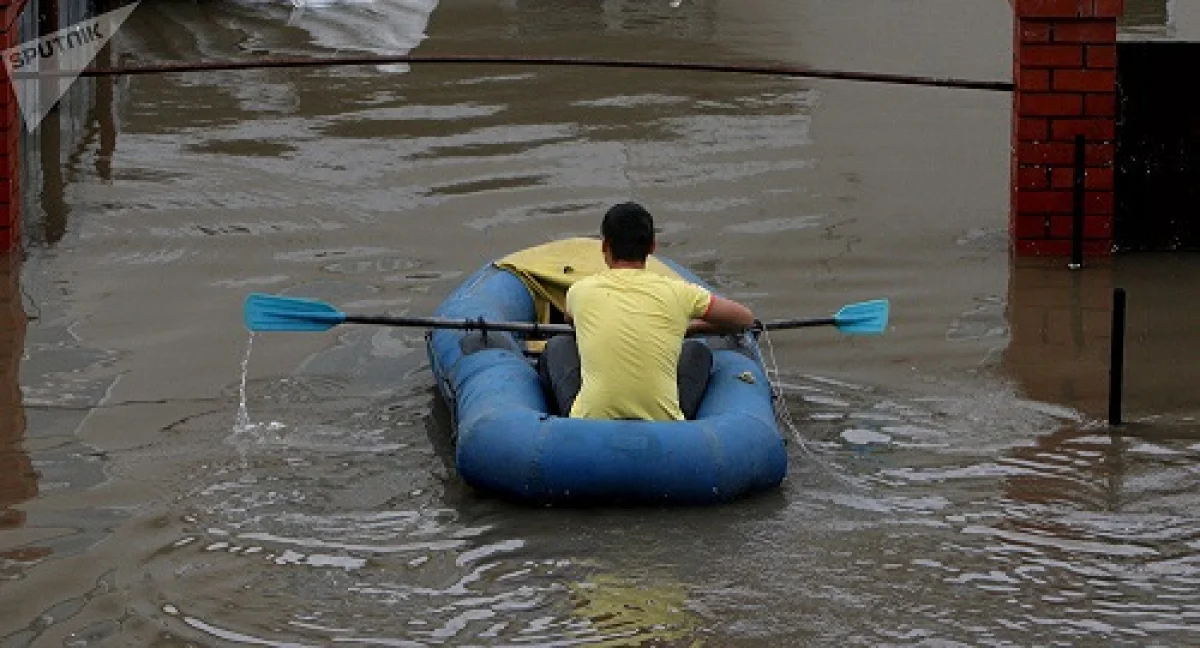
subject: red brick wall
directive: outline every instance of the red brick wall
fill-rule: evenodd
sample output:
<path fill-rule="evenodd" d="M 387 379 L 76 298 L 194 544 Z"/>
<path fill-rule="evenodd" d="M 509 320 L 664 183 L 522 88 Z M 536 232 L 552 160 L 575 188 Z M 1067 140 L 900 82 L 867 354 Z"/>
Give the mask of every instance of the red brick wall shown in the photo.
<path fill-rule="evenodd" d="M 1015 15 L 1011 206 L 1010 231 L 1014 254 L 1021 256 L 1070 256 L 1073 235 L 1073 187 L 1076 135 L 1085 137 L 1084 255 L 1091 257 L 1110 255 L 1113 241 L 1115 132 L 1116 116 L 1116 45 L 1117 21 L 1124 9 L 1124 0 L 1012 0 Z"/>
<path fill-rule="evenodd" d="M 0 254 L 17 248 L 20 243 L 20 148 L 21 120 L 14 92 L 6 67 L 0 64 Z M 0 0 L 0 49 L 6 49 L 20 42 L 16 21 L 28 0 Z"/>

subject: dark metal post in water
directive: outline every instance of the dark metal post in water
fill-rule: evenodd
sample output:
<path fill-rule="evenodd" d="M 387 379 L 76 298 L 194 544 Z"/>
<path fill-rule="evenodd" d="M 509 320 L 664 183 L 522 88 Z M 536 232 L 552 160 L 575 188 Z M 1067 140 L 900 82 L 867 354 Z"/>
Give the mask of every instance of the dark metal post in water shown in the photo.
<path fill-rule="evenodd" d="M 1073 214 L 1071 260 L 1067 268 L 1074 270 L 1081 268 L 1083 259 L 1084 217 L 1085 183 L 1086 177 L 1085 162 L 1086 164 L 1084 135 L 1076 135 L 1075 140 L 1075 161 L 1073 183 Z"/>
<path fill-rule="evenodd" d="M 1120 425 L 1122 416 L 1121 406 L 1123 382 L 1124 344 L 1126 321 L 1126 294 L 1124 289 L 1118 288 L 1113 291 L 1113 303 L 1111 341 L 1110 373 L 1109 412 L 1109 425 Z"/>

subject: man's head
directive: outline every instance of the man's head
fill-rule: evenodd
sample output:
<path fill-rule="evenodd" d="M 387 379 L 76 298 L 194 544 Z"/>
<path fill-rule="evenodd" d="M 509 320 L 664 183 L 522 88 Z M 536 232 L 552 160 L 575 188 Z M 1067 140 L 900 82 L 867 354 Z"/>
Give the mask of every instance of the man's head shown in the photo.
<path fill-rule="evenodd" d="M 601 229 L 606 255 L 611 257 L 611 261 L 624 262 L 645 262 L 647 256 L 655 250 L 655 242 L 653 218 L 645 208 L 634 202 L 616 204 L 605 213 Z"/>

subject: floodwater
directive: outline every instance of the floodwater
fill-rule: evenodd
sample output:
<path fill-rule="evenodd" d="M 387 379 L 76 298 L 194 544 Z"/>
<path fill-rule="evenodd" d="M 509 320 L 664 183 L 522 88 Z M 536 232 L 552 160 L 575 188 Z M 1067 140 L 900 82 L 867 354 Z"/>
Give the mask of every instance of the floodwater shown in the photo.
<path fill-rule="evenodd" d="M 1062 263 L 1012 262 L 1007 253 L 1009 95 L 857 83 L 639 70 L 414 65 L 143 76 L 100 84 L 112 101 L 97 109 L 28 224 L 25 263 L 0 268 L 0 646 L 636 645 L 722 646 L 905 645 L 1194 645 L 1200 642 L 1200 352 L 1200 260 L 1190 255 L 1126 255 L 1070 273 Z M 693 508 L 529 508 L 473 493 L 454 475 L 445 413 L 433 393 L 419 330 L 347 326 L 327 333 L 249 335 L 241 325 L 241 300 L 252 290 L 316 297 L 356 311 L 427 315 L 464 275 L 492 257 L 555 237 L 594 233 L 606 205 L 633 197 L 658 215 L 662 250 L 767 319 L 824 315 L 853 300 L 890 297 L 894 316 L 886 336 L 850 339 L 828 330 L 779 331 L 768 338 L 790 417 L 790 475 L 780 490 L 721 506 Z M 118 35 L 113 62 L 377 52 L 520 54 L 783 64 L 991 80 L 1008 78 L 1012 21 L 1007 3 L 990 0 L 686 0 L 682 2 L 410 0 L 286 4 L 161 0 L 142 4 Z M 1112 289 L 1129 291 L 1124 426 L 1106 425 Z"/>

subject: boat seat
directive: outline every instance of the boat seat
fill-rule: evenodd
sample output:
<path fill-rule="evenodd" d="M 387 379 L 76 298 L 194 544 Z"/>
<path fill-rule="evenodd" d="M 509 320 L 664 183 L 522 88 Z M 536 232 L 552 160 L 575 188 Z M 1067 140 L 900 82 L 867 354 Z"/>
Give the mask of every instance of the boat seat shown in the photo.
<path fill-rule="evenodd" d="M 740 353 L 753 360 L 757 360 L 754 352 L 747 344 L 744 335 L 721 335 L 719 336 L 705 336 L 705 339 L 710 349 L 714 351 L 721 350 L 731 350 Z"/>
<path fill-rule="evenodd" d="M 464 356 L 487 349 L 496 349 L 507 350 L 520 355 L 524 355 L 524 350 L 511 333 L 494 331 L 486 333 L 481 331 L 470 331 L 464 335 L 460 341 L 460 349 Z"/>

